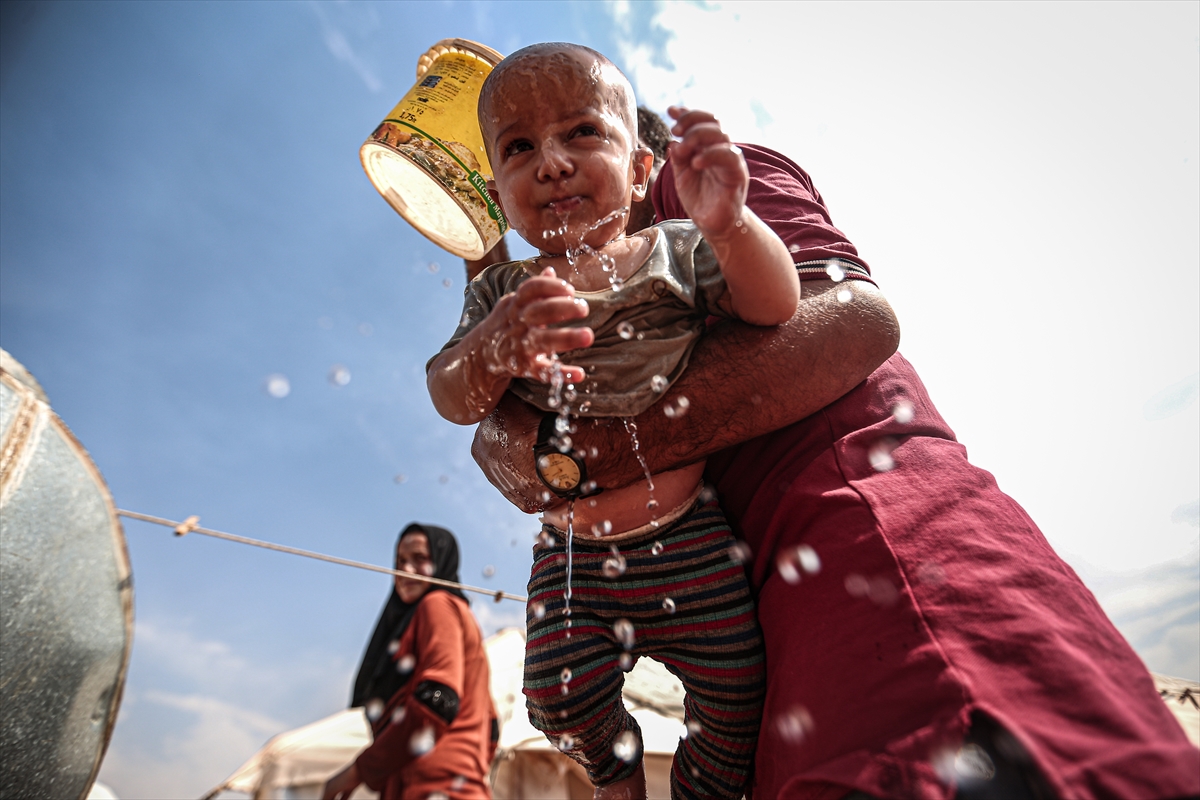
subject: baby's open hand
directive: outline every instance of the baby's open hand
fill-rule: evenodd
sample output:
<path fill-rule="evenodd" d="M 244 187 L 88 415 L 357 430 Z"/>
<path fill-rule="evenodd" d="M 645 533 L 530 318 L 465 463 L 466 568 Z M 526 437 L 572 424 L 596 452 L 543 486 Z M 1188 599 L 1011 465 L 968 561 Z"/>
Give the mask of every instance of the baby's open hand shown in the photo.
<path fill-rule="evenodd" d="M 676 190 L 691 219 L 708 239 L 718 239 L 733 233 L 740 222 L 749 184 L 749 174 L 741 151 L 731 140 L 711 113 L 673 105 L 667 112 L 676 122 L 671 132 L 681 139 L 671 145 L 671 157 L 674 168 Z"/>
<path fill-rule="evenodd" d="M 575 297 L 575 290 L 569 283 L 558 278 L 552 268 L 546 268 L 541 274 L 524 282 L 516 291 L 501 298 L 478 329 L 482 329 L 484 345 L 481 351 L 489 372 L 496 375 L 550 382 L 556 353 L 590 346 L 594 338 L 592 330 L 586 327 L 552 327 L 558 323 L 584 318 L 588 312 L 587 302 Z M 582 383 L 585 373 L 581 367 L 561 365 L 564 381 L 568 383 Z"/>

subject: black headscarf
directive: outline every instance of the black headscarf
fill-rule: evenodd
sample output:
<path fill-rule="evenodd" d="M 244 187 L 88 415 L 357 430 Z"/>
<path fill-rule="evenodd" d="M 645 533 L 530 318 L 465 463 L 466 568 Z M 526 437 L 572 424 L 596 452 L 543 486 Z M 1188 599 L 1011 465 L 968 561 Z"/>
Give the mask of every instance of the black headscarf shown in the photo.
<path fill-rule="evenodd" d="M 410 604 L 404 602 L 396 592 L 394 584 L 368 644 L 355 681 L 350 707 L 361 707 L 371 698 L 378 698 L 386 703 L 404 684 L 410 675 L 398 672 L 388 647 L 391 642 L 399 640 L 411 622 L 420 601 Z M 435 578 L 459 582 L 459 554 L 457 542 L 453 534 L 445 528 L 419 523 L 412 523 L 400 532 L 392 551 L 394 555 L 401 540 L 410 533 L 424 533 L 428 539 Z M 430 584 L 430 591 L 446 591 L 466 601 L 467 599 L 460 589 Z"/>

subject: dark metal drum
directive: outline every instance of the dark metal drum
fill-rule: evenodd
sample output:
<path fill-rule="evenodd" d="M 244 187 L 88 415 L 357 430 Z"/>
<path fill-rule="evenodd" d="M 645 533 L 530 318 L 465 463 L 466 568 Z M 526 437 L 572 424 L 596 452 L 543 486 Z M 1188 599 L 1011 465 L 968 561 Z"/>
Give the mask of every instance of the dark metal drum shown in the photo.
<path fill-rule="evenodd" d="M 83 798 L 90 791 L 110 738 L 124 685 L 133 635 L 131 572 L 123 532 L 104 481 L 87 453 L 52 410 L 42 388 L 20 364 L 0 349 L 0 798 Z"/>

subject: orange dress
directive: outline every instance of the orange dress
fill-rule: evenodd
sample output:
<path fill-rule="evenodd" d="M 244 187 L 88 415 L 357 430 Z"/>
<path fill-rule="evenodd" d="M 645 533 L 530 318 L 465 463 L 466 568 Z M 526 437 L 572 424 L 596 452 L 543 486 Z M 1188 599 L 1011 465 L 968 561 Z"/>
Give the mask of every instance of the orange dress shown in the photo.
<path fill-rule="evenodd" d="M 412 671 L 408 680 L 391 699 L 373 726 L 375 741 L 357 757 L 358 772 L 368 786 L 381 794 L 383 800 L 422 800 L 437 792 L 454 800 L 489 800 L 488 772 L 495 749 L 496 716 L 489 689 L 489 669 L 478 626 L 465 601 L 444 591 L 430 591 L 420 600 L 414 618 L 402 636 L 393 657 L 399 671 Z M 414 695 L 426 681 L 452 689 L 458 695 L 458 711 L 450 723 Z"/>

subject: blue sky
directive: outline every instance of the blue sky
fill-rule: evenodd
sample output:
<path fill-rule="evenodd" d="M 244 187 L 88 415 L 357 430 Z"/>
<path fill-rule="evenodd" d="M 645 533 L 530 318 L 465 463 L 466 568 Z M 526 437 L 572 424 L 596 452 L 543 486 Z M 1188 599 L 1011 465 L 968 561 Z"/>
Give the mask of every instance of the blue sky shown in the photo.
<path fill-rule="evenodd" d="M 1200 21 L 1196 4 L 958 4 L 133 3 L 105 2 L 6 7 L 0 81 L 0 343 L 40 379 L 58 413 L 93 455 L 120 507 L 179 519 L 198 513 L 202 525 L 375 563 L 387 563 L 394 534 L 412 519 L 444 524 L 461 537 L 466 581 L 523 594 L 535 524 L 490 489 L 468 455 L 471 431 L 440 420 L 426 397 L 423 364 L 451 333 L 461 311 L 462 264 L 421 238 L 374 192 L 357 162 L 358 146 L 412 83 L 417 57 L 438 39 L 460 35 L 508 52 L 532 41 L 567 39 L 610 53 L 653 109 L 678 100 L 715 110 L 738 139 L 772 145 L 809 169 L 841 228 L 856 242 L 901 318 L 902 346 L 976 463 L 992 471 L 1093 589 L 1152 670 L 1200 679 L 1198 343 L 1200 339 Z M 223 779 L 271 735 L 331 713 L 347 701 L 351 676 L 388 586 L 381 576 L 127 522 L 138 621 L 126 697 L 101 777 L 122 797 L 196 797 Z M 474 602 L 486 633 L 523 619 L 517 603 Z M 271 397 L 266 380 L 285 374 L 288 396 Z M 329 379 L 339 366 L 351 377 L 344 386 Z"/>

